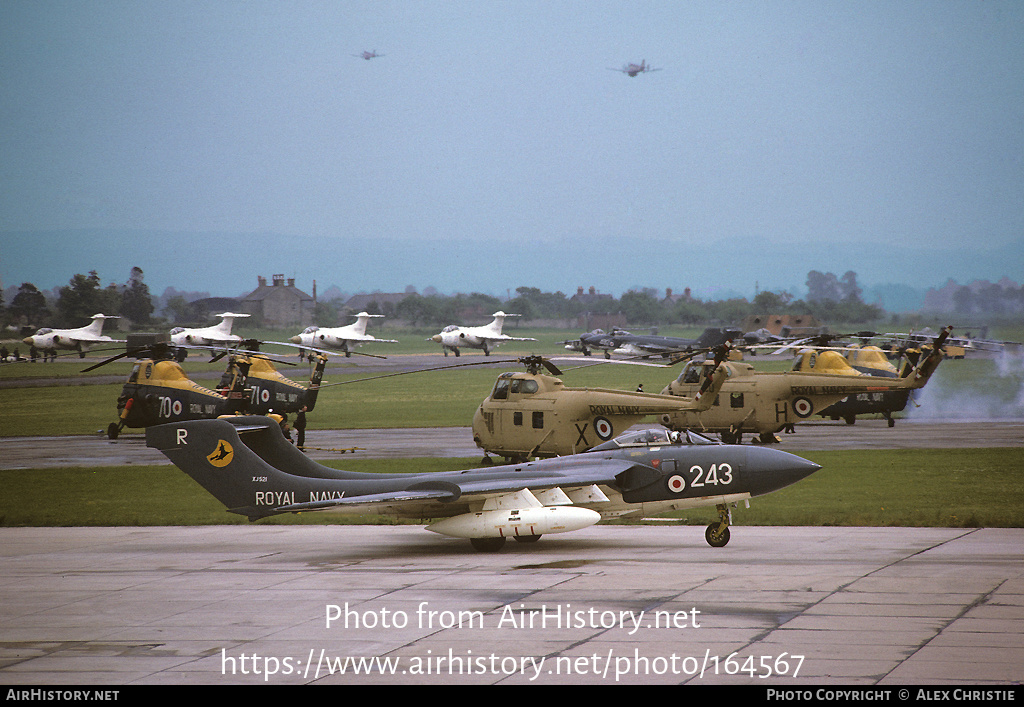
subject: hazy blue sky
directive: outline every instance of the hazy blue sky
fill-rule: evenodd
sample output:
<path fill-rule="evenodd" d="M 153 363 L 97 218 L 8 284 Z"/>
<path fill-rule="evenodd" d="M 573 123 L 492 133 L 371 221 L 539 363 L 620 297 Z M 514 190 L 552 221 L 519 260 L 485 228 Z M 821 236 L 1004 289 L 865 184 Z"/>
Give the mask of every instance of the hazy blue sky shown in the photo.
<path fill-rule="evenodd" d="M 579 285 L 618 295 L 634 286 L 690 288 L 706 297 L 723 290 L 803 289 L 807 271 L 858 272 L 862 285 L 896 282 L 922 287 L 977 278 L 1024 280 L 1024 3 L 1015 1 L 703 2 L 295 1 L 0 0 L 0 282 L 61 286 L 75 273 L 97 270 L 105 281 L 124 282 L 137 264 L 156 294 L 168 285 L 233 296 L 255 288 L 257 275 L 285 274 L 306 290 L 336 285 L 346 292 L 418 288 L 502 294 L 521 285 L 573 293 Z M 663 70 L 632 78 L 607 69 L 643 59 Z M 365 49 L 386 55 L 368 62 L 354 56 Z"/>

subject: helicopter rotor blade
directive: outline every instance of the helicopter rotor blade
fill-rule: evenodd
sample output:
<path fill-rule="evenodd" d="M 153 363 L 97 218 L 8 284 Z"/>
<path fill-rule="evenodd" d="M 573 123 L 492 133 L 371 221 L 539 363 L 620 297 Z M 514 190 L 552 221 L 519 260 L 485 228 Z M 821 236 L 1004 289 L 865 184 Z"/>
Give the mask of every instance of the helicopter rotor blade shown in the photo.
<path fill-rule="evenodd" d="M 106 365 L 117 360 L 130 356 L 134 352 L 123 352 L 121 353 L 103 360 L 80 371 L 82 373 L 89 372 Z"/>

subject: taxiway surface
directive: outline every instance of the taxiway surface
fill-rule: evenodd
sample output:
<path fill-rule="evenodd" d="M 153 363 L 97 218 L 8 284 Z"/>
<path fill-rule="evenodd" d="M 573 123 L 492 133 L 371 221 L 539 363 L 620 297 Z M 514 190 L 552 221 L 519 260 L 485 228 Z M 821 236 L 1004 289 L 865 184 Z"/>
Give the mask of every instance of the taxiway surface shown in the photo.
<path fill-rule="evenodd" d="M 734 527 L 733 540 L 725 549 L 705 546 L 702 527 L 599 526 L 529 545 L 510 543 L 500 553 L 475 553 L 466 541 L 443 538 L 411 526 L 236 526 L 176 528 L 0 528 L 0 683 L 28 685 L 237 684 L 756 684 L 897 686 L 904 685 L 1006 685 L 1021 681 L 1024 660 L 1024 529 Z"/>

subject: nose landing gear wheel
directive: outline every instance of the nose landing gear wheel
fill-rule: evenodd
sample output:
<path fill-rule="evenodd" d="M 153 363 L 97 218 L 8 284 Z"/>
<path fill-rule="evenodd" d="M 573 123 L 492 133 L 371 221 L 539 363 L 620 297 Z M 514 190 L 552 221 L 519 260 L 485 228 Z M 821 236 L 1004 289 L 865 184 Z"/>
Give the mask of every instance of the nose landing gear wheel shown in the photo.
<path fill-rule="evenodd" d="M 723 547 L 729 542 L 730 536 L 730 531 L 727 525 L 723 523 L 712 523 L 707 528 L 705 534 L 706 540 L 711 547 Z"/>
<path fill-rule="evenodd" d="M 731 521 L 731 514 L 728 508 L 725 504 L 718 504 L 716 507 L 720 518 L 719 522 L 711 523 L 707 528 L 705 534 L 706 540 L 711 547 L 723 547 L 729 542 L 730 536 L 729 526 Z"/>

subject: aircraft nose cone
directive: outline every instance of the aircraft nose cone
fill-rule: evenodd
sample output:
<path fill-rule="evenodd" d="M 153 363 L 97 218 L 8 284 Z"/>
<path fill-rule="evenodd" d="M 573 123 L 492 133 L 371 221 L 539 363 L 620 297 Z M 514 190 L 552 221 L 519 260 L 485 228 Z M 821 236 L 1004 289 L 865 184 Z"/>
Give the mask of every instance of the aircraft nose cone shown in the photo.
<path fill-rule="evenodd" d="M 440 334 L 431 337 L 431 340 L 437 343 L 441 343 L 442 342 L 442 338 Z"/>
<path fill-rule="evenodd" d="M 290 338 L 289 341 L 296 344 L 302 344 L 301 337 L 297 335 Z"/>
<path fill-rule="evenodd" d="M 777 490 L 801 480 L 812 474 L 822 467 L 818 464 L 790 453 L 771 448 L 753 447 L 748 448 L 746 469 L 748 473 L 752 495 L 758 495 Z"/>
<path fill-rule="evenodd" d="M 23 343 L 30 346 L 34 344 L 32 337 L 27 337 L 23 339 Z"/>

